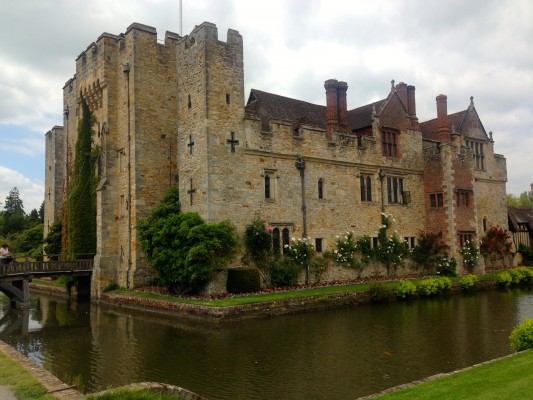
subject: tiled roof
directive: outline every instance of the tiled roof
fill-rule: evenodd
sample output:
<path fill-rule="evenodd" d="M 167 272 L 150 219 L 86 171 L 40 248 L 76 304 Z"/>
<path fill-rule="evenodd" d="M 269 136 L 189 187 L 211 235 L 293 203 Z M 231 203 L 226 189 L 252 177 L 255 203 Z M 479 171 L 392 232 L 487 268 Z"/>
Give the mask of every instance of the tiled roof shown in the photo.
<path fill-rule="evenodd" d="M 526 224 L 530 233 L 533 234 L 533 209 L 520 207 L 508 206 L 508 215 L 510 228 L 512 231 L 516 231 L 518 227 L 518 224 Z"/>
<path fill-rule="evenodd" d="M 268 130 L 268 123 L 271 119 L 292 121 L 295 127 L 301 124 L 310 125 L 326 129 L 326 107 L 290 98 L 252 89 L 245 110 L 257 113 L 261 117 L 264 129 Z M 378 111 L 385 100 L 382 100 L 351 110 L 347 112 L 347 120 L 351 130 L 363 128 L 372 124 L 372 111 L 374 107 Z"/>
<path fill-rule="evenodd" d="M 359 107 L 352 110 L 348 111 L 347 116 L 348 124 L 351 130 L 363 128 L 372 125 L 372 114 L 373 110 L 379 111 L 380 108 L 385 101 L 383 98 L 382 100 Z"/>
<path fill-rule="evenodd" d="M 268 121 L 272 119 L 292 121 L 295 126 L 301 123 L 320 127 L 325 129 L 326 125 L 326 107 L 309 103 L 302 101 L 261 91 L 252 88 L 246 108 L 247 111 L 253 111 L 259 114 L 263 122 L 263 126 L 268 126 Z"/>
<path fill-rule="evenodd" d="M 438 127 L 438 119 L 436 118 L 419 124 L 422 132 L 424 139 L 437 140 L 436 132 Z M 448 115 L 448 126 L 451 131 L 453 126 L 457 132 L 460 132 L 461 126 L 466 115 L 467 109 L 453 114 Z"/>

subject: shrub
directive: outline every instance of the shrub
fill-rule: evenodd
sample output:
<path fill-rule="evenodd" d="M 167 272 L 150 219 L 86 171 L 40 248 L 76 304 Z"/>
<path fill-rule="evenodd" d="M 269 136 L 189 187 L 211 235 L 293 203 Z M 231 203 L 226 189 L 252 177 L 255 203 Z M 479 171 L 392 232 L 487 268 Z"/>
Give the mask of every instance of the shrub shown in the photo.
<path fill-rule="evenodd" d="M 452 284 L 451 280 L 447 277 L 440 277 L 435 279 L 435 283 L 437 287 L 438 293 L 443 293 L 445 292 L 451 288 Z"/>
<path fill-rule="evenodd" d="M 506 271 L 502 271 L 504 272 L 500 272 L 497 276 L 496 279 L 499 286 L 502 287 L 508 288 L 512 283 L 512 278 L 510 273 Z"/>
<path fill-rule="evenodd" d="M 436 269 L 438 274 L 441 276 L 453 277 L 457 276 L 456 269 L 457 262 L 454 257 L 450 258 L 446 256 L 438 256 L 436 260 L 437 265 Z"/>
<path fill-rule="evenodd" d="M 436 295 L 439 291 L 439 287 L 436 281 L 436 279 L 432 278 L 428 278 L 430 279 L 426 279 L 419 281 L 417 288 L 418 293 L 422 296 L 428 297 L 431 296 Z"/>
<path fill-rule="evenodd" d="M 333 252 L 333 260 L 337 263 L 345 266 L 351 268 L 357 268 L 361 266 L 358 259 L 358 255 L 360 252 L 357 241 L 355 240 L 353 230 L 352 232 L 348 232 L 342 237 L 336 236 L 336 248 Z"/>
<path fill-rule="evenodd" d="M 392 271 L 395 275 L 397 268 L 403 264 L 404 257 L 410 253 L 407 244 L 403 240 L 399 238 L 396 231 L 392 234 L 388 234 L 389 229 L 391 228 L 392 224 L 396 222 L 391 214 L 381 212 L 381 226 L 378 233 L 378 238 L 379 246 L 374 249 L 374 255 L 376 259 L 383 263 L 387 269 L 387 273 L 390 277 Z"/>
<path fill-rule="evenodd" d="M 401 299 L 406 299 L 415 295 L 416 295 L 417 291 L 416 285 L 411 282 L 412 281 L 405 280 L 401 280 L 397 288 L 396 292 L 396 296 Z"/>
<path fill-rule="evenodd" d="M 515 351 L 519 351 L 533 348 L 533 319 L 526 319 L 525 321 L 513 330 L 510 336 L 511 346 Z"/>
<path fill-rule="evenodd" d="M 436 233 L 427 233 L 421 232 L 418 237 L 418 243 L 413 249 L 411 257 L 419 265 L 426 269 L 431 269 L 436 268 L 439 272 L 439 263 L 443 263 L 447 257 L 441 255 L 448 251 L 448 247 L 444 242 L 442 238 L 442 232 Z M 449 276 L 455 276 L 453 275 L 448 275 L 441 272 L 442 275 Z M 454 274 L 455 272 L 455 264 L 454 267 Z"/>
<path fill-rule="evenodd" d="M 277 287 L 286 287 L 293 286 L 297 283 L 299 270 L 301 269 L 301 265 L 297 264 L 293 262 L 289 259 L 284 257 L 277 262 L 273 264 L 271 274 L 271 280 L 272 286 Z"/>
<path fill-rule="evenodd" d="M 478 259 L 479 255 L 479 250 L 476 245 L 472 241 L 466 240 L 463 246 L 460 251 L 460 252 L 463 257 L 463 263 L 465 268 L 470 271 L 473 271 Z"/>
<path fill-rule="evenodd" d="M 264 219 L 259 218 L 255 218 L 250 224 L 246 226 L 244 236 L 244 242 L 246 251 L 257 267 L 264 268 L 268 265 L 272 255 L 272 229 Z"/>
<path fill-rule="evenodd" d="M 243 293 L 256 292 L 260 290 L 260 276 L 258 268 L 236 268 L 234 269 L 229 269 L 228 272 L 227 283 L 226 288 L 229 293 Z"/>
<path fill-rule="evenodd" d="M 327 271 L 330 266 L 330 262 L 325 253 L 323 256 L 318 256 L 314 257 L 311 263 L 311 271 L 314 275 L 317 282 L 319 282 L 323 273 L 323 272 Z"/>
<path fill-rule="evenodd" d="M 491 255 L 506 256 L 510 254 L 512 245 L 510 239 L 510 235 L 508 231 L 497 226 L 495 227 L 491 227 L 481 242 L 480 247 L 481 254 L 485 256 Z"/>
<path fill-rule="evenodd" d="M 459 283 L 463 290 L 467 291 L 474 287 L 477 281 L 478 281 L 478 277 L 476 275 L 470 274 L 469 275 L 463 276 L 459 281 Z"/>
<path fill-rule="evenodd" d="M 389 289 L 383 284 L 378 282 L 376 283 L 372 283 L 369 288 L 370 295 L 373 302 L 381 302 L 386 301 L 391 293 L 390 289 Z"/>
<path fill-rule="evenodd" d="M 527 268 L 523 267 L 519 267 L 508 271 L 511 277 L 513 286 L 514 285 L 525 284 L 530 284 L 533 280 L 533 273 Z"/>
<path fill-rule="evenodd" d="M 206 225 L 199 215 L 195 213 L 180 213 L 177 188 L 171 188 L 159 205 L 155 208 L 147 219 L 138 222 L 137 226 L 142 250 L 146 253 L 148 261 L 153 268 L 158 272 L 160 281 L 164 285 L 172 292 L 185 293 L 198 291 L 211 279 L 214 269 L 224 267 L 235 255 L 237 247 L 237 237 L 235 227 L 226 221 L 216 224 Z"/>
<path fill-rule="evenodd" d="M 286 252 L 286 256 L 290 259 L 295 263 L 299 264 L 304 267 L 310 266 L 311 261 L 315 254 L 314 247 L 311 242 L 311 238 L 307 238 L 291 239 L 291 245 L 285 245 Z"/>

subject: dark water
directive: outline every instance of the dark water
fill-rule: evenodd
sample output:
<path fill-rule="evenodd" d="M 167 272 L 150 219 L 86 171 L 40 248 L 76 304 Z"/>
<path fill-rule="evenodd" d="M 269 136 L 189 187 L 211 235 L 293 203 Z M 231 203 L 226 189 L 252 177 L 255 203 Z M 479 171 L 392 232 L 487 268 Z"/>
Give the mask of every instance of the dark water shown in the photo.
<path fill-rule="evenodd" d="M 0 296 L 0 338 L 28 356 L 66 382 L 78 385 L 85 393 L 141 381 L 160 381 L 182 386 L 211 399 L 351 399 L 441 372 L 448 372 L 510 353 L 508 338 L 513 327 L 526 318 L 533 318 L 533 291 L 492 292 L 469 296 L 452 296 L 442 299 L 364 306 L 229 323 L 200 323 L 173 320 L 147 315 L 138 315 L 93 305 L 69 303 L 44 296 L 33 297 L 31 309 L 26 313 L 9 311 L 7 298 Z"/>

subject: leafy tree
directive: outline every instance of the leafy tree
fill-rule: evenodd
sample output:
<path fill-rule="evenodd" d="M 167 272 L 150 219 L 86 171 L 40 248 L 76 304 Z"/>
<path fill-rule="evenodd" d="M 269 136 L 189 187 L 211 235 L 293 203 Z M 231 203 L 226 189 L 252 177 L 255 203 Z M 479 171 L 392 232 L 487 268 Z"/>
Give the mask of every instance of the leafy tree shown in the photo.
<path fill-rule="evenodd" d="M 26 216 L 23 214 L 19 214 L 18 213 L 9 215 L 4 213 L 4 234 L 7 235 L 23 231 L 26 226 Z"/>
<path fill-rule="evenodd" d="M 30 228 L 17 233 L 13 235 L 11 241 L 12 246 L 12 251 L 16 251 L 18 253 L 24 253 L 30 255 L 42 255 L 43 231 L 43 225 L 39 224 L 34 226 Z"/>
<path fill-rule="evenodd" d="M 211 279 L 214 269 L 224 267 L 235 255 L 237 247 L 237 236 L 234 226 L 227 222 L 217 224 L 207 225 L 197 213 L 180 213 L 177 188 L 172 187 L 161 202 L 152 212 L 149 217 L 137 224 L 142 249 L 146 254 L 150 265 L 158 272 L 161 283 L 171 291 L 180 293 L 197 292 Z"/>
<path fill-rule="evenodd" d="M 507 194 L 507 205 L 513 206 L 516 207 L 520 207 L 533 208 L 533 200 L 530 193 L 526 191 L 527 192 L 523 192 L 518 196 L 511 194 Z"/>
<path fill-rule="evenodd" d="M 32 210 L 28 216 L 27 217 L 27 227 L 30 228 L 34 226 L 42 223 L 39 216 L 38 212 L 36 209 L 32 209 Z"/>
<path fill-rule="evenodd" d="M 62 247 L 62 220 L 58 220 L 50 226 L 48 234 L 44 241 L 44 252 L 48 255 L 51 260 L 58 260 Z"/>
<path fill-rule="evenodd" d="M 22 231 L 25 227 L 26 220 L 24 211 L 23 202 L 20 196 L 18 189 L 15 187 L 11 189 L 11 190 L 5 200 L 3 216 L 4 216 L 4 233 L 5 235 Z"/>
<path fill-rule="evenodd" d="M 44 200 L 41 204 L 41 205 L 38 212 L 39 219 L 41 223 L 44 223 Z"/>
<path fill-rule="evenodd" d="M 25 214 L 22 200 L 19 193 L 17 187 L 13 187 L 9 193 L 5 200 L 4 209 L 4 214 L 9 216 L 16 214 L 24 215 Z"/>
<path fill-rule="evenodd" d="M 95 120 L 84 98 L 81 95 L 81 102 L 82 116 L 78 124 L 78 138 L 76 144 L 75 158 L 72 177 L 68 195 L 66 218 L 68 236 L 66 250 L 67 256 L 70 260 L 81 255 L 94 254 L 96 250 L 96 186 L 95 167 L 98 154 L 92 148 L 92 130 Z"/>

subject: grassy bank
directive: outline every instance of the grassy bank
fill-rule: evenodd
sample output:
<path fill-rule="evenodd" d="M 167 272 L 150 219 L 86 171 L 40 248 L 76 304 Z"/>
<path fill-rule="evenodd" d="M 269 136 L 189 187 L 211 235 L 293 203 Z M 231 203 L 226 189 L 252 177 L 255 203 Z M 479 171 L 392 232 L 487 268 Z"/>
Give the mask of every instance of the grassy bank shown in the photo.
<path fill-rule="evenodd" d="M 391 400 L 414 399 L 421 400 L 438 399 L 471 400 L 480 399 L 487 400 L 494 399 L 500 400 L 533 399 L 533 350 L 529 350 L 517 354 L 511 357 L 505 358 L 478 366 L 434 380 L 428 381 L 412 387 L 374 398 L 382 400 Z"/>
<path fill-rule="evenodd" d="M 47 394 L 47 389 L 29 372 L 27 370 L 0 351 L 0 385 L 8 387 L 15 395 L 19 400 L 54 400 L 55 398 Z"/>
<path fill-rule="evenodd" d="M 130 291 L 123 289 L 118 289 L 108 292 L 110 294 L 117 294 L 149 299 L 162 300 L 172 302 L 217 307 L 225 307 L 266 302 L 280 301 L 297 299 L 309 297 L 316 297 L 334 295 L 340 295 L 348 293 L 367 292 L 374 290 L 378 287 L 385 290 L 393 296 L 400 282 L 396 280 L 388 281 L 369 281 L 350 284 L 342 284 L 326 286 L 294 289 L 288 289 L 285 291 L 274 291 L 266 293 L 262 292 L 231 297 L 206 299 L 198 298 L 172 296 L 155 293 L 139 291 Z M 479 282 L 488 281 L 494 281 L 499 271 L 488 273 L 479 277 Z M 460 277 L 451 278 L 452 282 L 456 284 Z M 426 278 L 410 279 L 414 283 Z"/>

